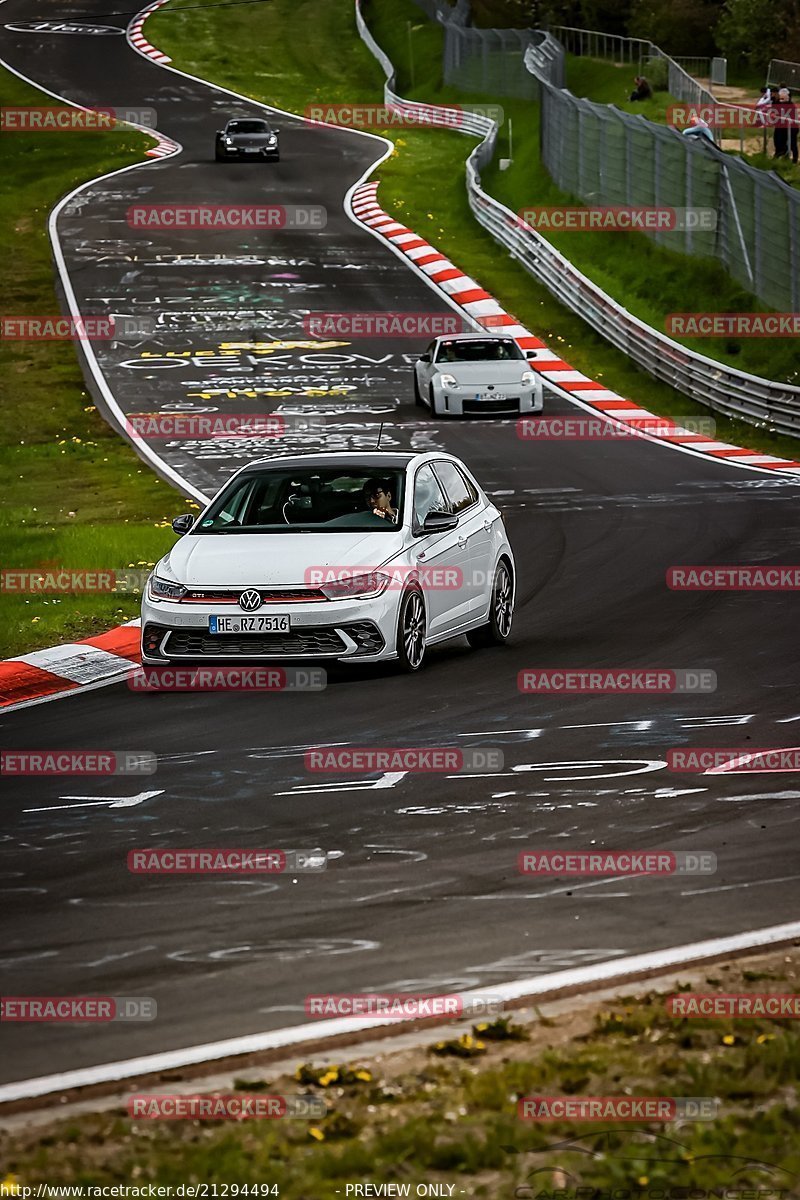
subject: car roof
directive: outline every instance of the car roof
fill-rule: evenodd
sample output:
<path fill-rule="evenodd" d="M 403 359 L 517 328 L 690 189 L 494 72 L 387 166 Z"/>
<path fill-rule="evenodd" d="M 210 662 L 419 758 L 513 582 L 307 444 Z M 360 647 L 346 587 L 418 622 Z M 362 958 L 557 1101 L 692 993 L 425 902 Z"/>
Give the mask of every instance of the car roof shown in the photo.
<path fill-rule="evenodd" d="M 344 452 L 273 455 L 269 458 L 260 459 L 246 465 L 236 474 L 259 470 L 266 467 L 299 466 L 308 467 L 335 468 L 347 465 L 378 470 L 387 468 L 404 469 L 415 459 L 423 460 L 431 455 L 409 452 Z"/>
<path fill-rule="evenodd" d="M 471 333 L 448 335 L 438 335 L 436 339 L 438 341 L 459 342 L 475 340 L 483 341 L 490 340 L 515 341 L 515 338 L 509 334 L 495 333 L 486 331 L 486 333 Z"/>

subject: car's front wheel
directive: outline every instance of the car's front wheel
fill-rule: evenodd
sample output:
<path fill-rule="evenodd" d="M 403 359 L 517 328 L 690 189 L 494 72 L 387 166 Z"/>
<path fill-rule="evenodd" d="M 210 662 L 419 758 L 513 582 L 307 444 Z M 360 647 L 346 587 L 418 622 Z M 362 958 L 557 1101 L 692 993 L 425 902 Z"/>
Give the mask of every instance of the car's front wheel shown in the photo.
<path fill-rule="evenodd" d="M 510 566 L 504 558 L 499 563 L 495 573 L 490 604 L 488 621 L 483 625 L 466 633 L 469 644 L 475 648 L 504 644 L 510 635 L 513 618 L 513 580 Z"/>
<path fill-rule="evenodd" d="M 424 600 L 419 588 L 410 588 L 402 597 L 399 609 L 396 647 L 398 664 L 401 671 L 408 673 L 414 672 L 422 666 L 426 647 L 426 618 Z"/>
<path fill-rule="evenodd" d="M 420 390 L 419 383 L 416 370 L 413 371 L 413 386 L 415 405 L 419 407 L 424 407 L 424 403 L 421 391 Z"/>

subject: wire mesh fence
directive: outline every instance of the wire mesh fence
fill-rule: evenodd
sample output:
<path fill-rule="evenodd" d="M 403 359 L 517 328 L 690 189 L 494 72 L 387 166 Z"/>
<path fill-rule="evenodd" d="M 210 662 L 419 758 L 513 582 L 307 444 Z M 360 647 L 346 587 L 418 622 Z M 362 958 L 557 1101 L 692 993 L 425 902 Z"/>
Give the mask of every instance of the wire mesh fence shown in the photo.
<path fill-rule="evenodd" d="M 689 255 L 715 259 L 739 282 L 767 305 L 786 312 L 800 310 L 800 194 L 772 173 L 752 167 L 741 158 L 721 152 L 710 140 L 684 137 L 678 130 L 575 96 L 564 89 L 565 51 L 628 63 L 640 69 L 659 56 L 667 61 L 670 94 L 685 105 L 731 113 L 732 123 L 742 107 L 719 105 L 712 93 L 651 42 L 560 26 L 547 31 L 467 28 L 444 18 L 444 81 L 470 91 L 541 101 L 541 160 L 562 191 L 594 205 L 636 205 L 691 210 L 681 228 L 658 228 L 646 231 L 659 245 Z"/>

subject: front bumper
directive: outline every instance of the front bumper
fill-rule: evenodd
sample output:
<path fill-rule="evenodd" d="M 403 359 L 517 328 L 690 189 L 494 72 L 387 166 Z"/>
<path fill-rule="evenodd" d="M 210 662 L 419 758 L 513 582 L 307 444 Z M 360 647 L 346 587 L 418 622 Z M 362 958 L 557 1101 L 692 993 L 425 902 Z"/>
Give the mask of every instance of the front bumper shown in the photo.
<path fill-rule="evenodd" d="M 218 149 L 227 158 L 234 159 L 260 161 L 272 159 L 277 160 L 280 154 L 280 149 L 279 145 L 271 148 L 260 148 L 256 150 L 249 149 L 242 147 L 228 147 L 222 144 Z"/>
<path fill-rule="evenodd" d="M 394 657 L 399 593 L 390 588 L 383 595 L 365 600 L 348 599 L 340 601 L 263 605 L 256 615 L 290 614 L 291 627 L 289 633 L 240 633 L 210 634 L 209 617 L 216 614 L 230 617 L 245 616 L 238 607 L 154 602 L 146 594 L 142 603 L 142 661 L 148 664 L 217 662 L 222 663 L 278 662 L 336 660 L 374 661 Z"/>
<path fill-rule="evenodd" d="M 510 384 L 504 387 L 496 385 L 493 390 L 497 395 L 493 396 L 488 388 L 472 389 L 461 386 L 458 390 L 447 389 L 434 382 L 434 392 L 437 409 L 447 415 L 458 416 L 518 416 L 522 414 L 536 413 L 542 410 L 543 402 L 535 387 Z"/>

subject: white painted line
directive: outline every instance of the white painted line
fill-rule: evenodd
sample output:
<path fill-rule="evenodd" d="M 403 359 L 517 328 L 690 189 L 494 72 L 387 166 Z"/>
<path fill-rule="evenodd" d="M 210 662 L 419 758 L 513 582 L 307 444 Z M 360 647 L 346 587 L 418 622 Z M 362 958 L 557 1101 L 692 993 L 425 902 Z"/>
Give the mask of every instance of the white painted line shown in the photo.
<path fill-rule="evenodd" d="M 158 1053 L 92 1067 L 0 1085 L 0 1104 L 54 1094 L 77 1088 L 124 1080 L 193 1065 L 319 1041 L 344 1034 L 368 1032 L 387 1025 L 402 1028 L 404 1021 L 342 1017 Z M 508 1002 L 535 997 L 541 999 L 554 992 L 597 986 L 645 973 L 656 975 L 703 960 L 760 949 L 800 939 L 800 920 L 785 924 L 566 970 L 458 993 L 467 1011 L 472 1003 L 483 1000 L 488 992 L 495 998 Z"/>
<path fill-rule="evenodd" d="M 80 801 L 84 803 L 57 805 L 22 810 L 27 813 L 40 812 L 47 812 L 68 809 L 77 809 L 98 806 L 105 806 L 109 808 L 126 808 L 136 806 L 148 800 L 163 794 L 163 790 L 145 791 L 130 797 L 110 797 L 94 798 L 87 796 L 64 796 L 59 799 Z"/>

